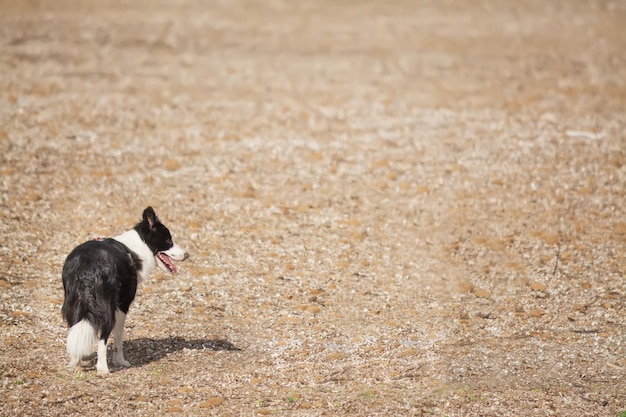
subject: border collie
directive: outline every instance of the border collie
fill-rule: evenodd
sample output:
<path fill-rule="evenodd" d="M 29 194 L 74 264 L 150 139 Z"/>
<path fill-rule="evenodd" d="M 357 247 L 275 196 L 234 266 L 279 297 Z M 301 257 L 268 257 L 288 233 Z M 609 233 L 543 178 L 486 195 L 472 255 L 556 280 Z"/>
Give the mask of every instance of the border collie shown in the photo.
<path fill-rule="evenodd" d="M 113 363 L 117 366 L 129 367 L 130 363 L 124 359 L 122 343 L 125 321 L 130 305 L 135 297 L 137 287 L 150 273 L 156 265 L 169 272 L 176 273 L 177 269 L 172 261 L 183 261 L 189 257 L 187 252 L 173 243 L 170 232 L 159 220 L 151 206 L 143 211 L 143 219 L 133 229 L 113 238 L 99 239 L 88 241 L 75 248 L 68 256 L 63 267 L 62 276 L 65 297 L 62 309 L 62 314 L 70 328 L 67 340 L 67 351 L 70 357 L 69 367 L 77 366 L 83 356 L 90 355 L 97 340 L 97 360 L 96 369 L 98 374 L 109 374 L 107 360 L 107 341 L 112 332 L 114 343 Z"/>

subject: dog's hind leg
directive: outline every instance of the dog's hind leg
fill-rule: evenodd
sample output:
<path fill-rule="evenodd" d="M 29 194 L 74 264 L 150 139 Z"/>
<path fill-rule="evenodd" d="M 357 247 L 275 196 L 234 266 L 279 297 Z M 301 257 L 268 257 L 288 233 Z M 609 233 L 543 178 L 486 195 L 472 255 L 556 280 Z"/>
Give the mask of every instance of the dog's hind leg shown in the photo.
<path fill-rule="evenodd" d="M 111 333 L 111 328 L 115 326 L 113 322 L 115 318 L 114 316 L 113 309 L 110 309 L 110 321 L 102 324 L 100 328 L 97 346 L 97 357 L 96 370 L 98 374 L 108 374 L 109 370 L 107 360 L 107 345 L 108 339 Z"/>
<path fill-rule="evenodd" d="M 96 370 L 98 374 L 108 374 L 109 372 L 107 361 L 107 339 L 102 338 L 98 340 L 97 353 L 97 359 Z"/>
<path fill-rule="evenodd" d="M 123 349 L 123 338 L 126 316 L 127 315 L 120 310 L 118 308 L 115 312 L 115 326 L 113 330 L 114 346 L 114 350 L 113 363 L 117 366 L 129 367 L 132 365 L 124 358 Z"/>

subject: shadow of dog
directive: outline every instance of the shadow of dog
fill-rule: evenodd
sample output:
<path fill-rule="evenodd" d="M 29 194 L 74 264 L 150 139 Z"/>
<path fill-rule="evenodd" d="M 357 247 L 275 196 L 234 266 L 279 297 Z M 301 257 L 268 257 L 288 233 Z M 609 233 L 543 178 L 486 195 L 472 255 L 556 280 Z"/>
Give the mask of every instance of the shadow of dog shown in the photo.
<path fill-rule="evenodd" d="M 172 353 L 184 350 L 192 350 L 231 351 L 239 351 L 241 350 L 226 340 L 220 339 L 203 339 L 187 340 L 181 337 L 170 337 L 162 339 L 157 339 L 141 338 L 128 340 L 124 342 L 124 352 L 126 357 L 134 367 L 143 366 L 152 362 L 157 361 Z"/>
<path fill-rule="evenodd" d="M 218 351 L 239 351 L 241 350 L 226 340 L 220 339 L 203 339 L 187 340 L 181 337 L 170 337 L 161 339 L 138 338 L 124 341 L 124 353 L 126 358 L 132 365 L 132 367 L 141 367 L 161 359 L 172 353 L 184 350 L 194 350 L 199 351 L 203 350 Z M 94 353 L 83 359 L 82 367 L 85 371 L 95 369 L 95 363 L 98 356 Z M 109 345 L 107 349 L 113 349 L 113 345 Z M 110 353 L 109 358 L 113 356 Z"/>

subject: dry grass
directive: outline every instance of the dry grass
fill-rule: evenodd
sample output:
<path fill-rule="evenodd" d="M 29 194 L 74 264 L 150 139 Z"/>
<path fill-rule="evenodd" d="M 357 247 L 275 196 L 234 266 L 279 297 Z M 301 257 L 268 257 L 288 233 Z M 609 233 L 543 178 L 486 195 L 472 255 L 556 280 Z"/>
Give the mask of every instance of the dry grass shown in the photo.
<path fill-rule="evenodd" d="M 0 415 L 235 415 L 616 416 L 626 409 L 626 185 L 626 10 L 621 2 L 590 1 L 424 1 L 206 2 L 194 1 L 64 1 L 0 1 L 0 264 Z M 135 366 L 97 378 L 92 357 L 78 372 L 66 369 L 60 269 L 67 253 L 82 240 L 119 233 L 134 224 L 150 203 L 192 256 L 176 277 L 158 273 L 141 288 L 128 319 L 126 356 Z"/>

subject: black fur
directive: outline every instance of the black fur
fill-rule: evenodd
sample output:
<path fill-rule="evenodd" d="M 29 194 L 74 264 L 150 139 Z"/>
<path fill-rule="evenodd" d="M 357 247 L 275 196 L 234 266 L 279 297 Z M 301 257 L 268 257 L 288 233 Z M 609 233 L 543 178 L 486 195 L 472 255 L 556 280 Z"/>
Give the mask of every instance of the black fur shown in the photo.
<path fill-rule="evenodd" d="M 142 222 L 138 223 L 134 228 L 146 243 L 155 255 L 159 251 L 164 251 L 172 247 L 173 244 L 172 237 L 169 231 L 159 220 L 154 211 L 150 206 L 144 210 Z"/>
<path fill-rule="evenodd" d="M 123 244 L 112 239 L 106 239 L 101 241 L 97 240 L 88 241 L 75 248 L 67 258 L 63 268 L 62 277 L 65 295 L 62 311 L 63 316 L 70 327 L 84 319 L 88 320 L 98 331 L 100 338 L 106 341 L 115 325 L 115 310 L 119 309 L 126 314 L 135 297 L 137 286 L 137 271 L 141 269 L 141 260 Z"/>
<path fill-rule="evenodd" d="M 115 312 L 117 308 L 127 315 L 130 306 L 135 297 L 138 281 L 138 274 L 142 269 L 142 261 L 136 254 L 123 244 L 113 239 L 87 241 L 74 249 L 68 256 L 63 267 L 62 276 L 65 297 L 62 309 L 62 314 L 70 328 L 85 318 L 96 329 L 98 338 L 106 342 L 115 325 Z M 172 238 L 168 229 L 159 220 L 152 208 L 148 206 L 143 213 L 143 219 L 133 228 L 153 253 L 167 250 L 173 246 Z"/>

